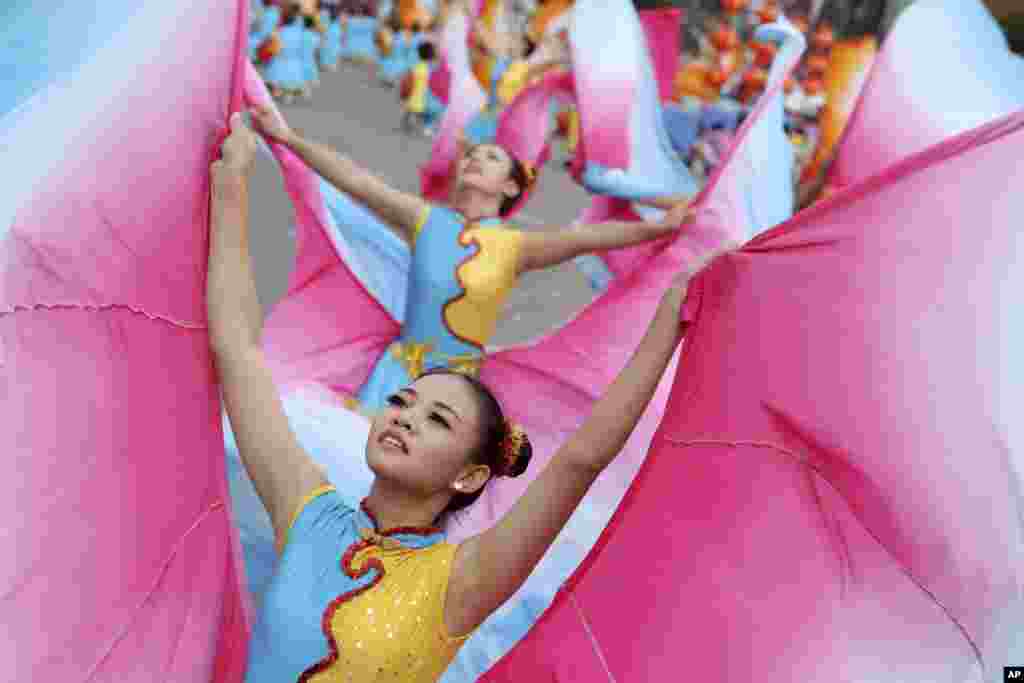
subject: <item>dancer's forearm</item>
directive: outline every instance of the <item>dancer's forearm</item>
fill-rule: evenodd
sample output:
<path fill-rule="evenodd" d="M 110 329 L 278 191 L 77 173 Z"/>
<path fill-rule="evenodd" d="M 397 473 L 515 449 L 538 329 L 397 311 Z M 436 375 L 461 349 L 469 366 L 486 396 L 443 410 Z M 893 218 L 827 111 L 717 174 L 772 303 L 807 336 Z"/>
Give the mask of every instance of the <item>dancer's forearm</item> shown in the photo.
<path fill-rule="evenodd" d="M 252 270 L 248 234 L 248 181 L 241 172 L 225 167 L 213 171 L 211 206 L 210 250 L 207 283 L 207 298 L 208 320 L 212 348 L 219 353 L 230 353 L 244 350 L 258 345 L 262 323 L 262 312 L 257 295 Z"/>
<path fill-rule="evenodd" d="M 337 152 L 327 145 L 310 140 L 294 133 L 287 139 L 287 145 L 320 175 L 333 185 L 369 208 L 383 220 L 401 230 L 407 237 L 411 235 L 426 204 L 419 198 L 393 188 L 380 178 L 350 159 Z"/>
<path fill-rule="evenodd" d="M 598 224 L 581 224 L 568 229 L 525 233 L 520 272 L 543 269 L 563 263 L 584 254 L 627 247 L 666 237 L 677 231 L 680 226 L 660 223 L 610 221 Z"/>
<path fill-rule="evenodd" d="M 590 415 L 581 427 L 560 450 L 565 457 L 597 474 L 607 466 L 623 448 L 653 396 L 659 382 L 682 336 L 683 328 L 680 321 L 680 313 L 685 287 L 677 284 L 677 288 L 664 297 L 640 344 L 630 360 L 603 396 L 596 402 Z"/>
<path fill-rule="evenodd" d="M 562 445 L 544 469 L 497 525 L 462 544 L 453 567 L 450 588 L 454 597 L 453 607 L 448 608 L 453 624 L 463 633 L 479 624 L 520 588 L 551 545 L 598 476 L 622 449 L 649 403 L 681 337 L 679 314 L 685 290 L 685 280 L 679 280 L 666 294 L 637 351 L 593 409 L 583 426 Z"/>
<path fill-rule="evenodd" d="M 660 223 L 649 223 L 644 221 L 632 222 L 611 221 L 603 223 L 590 225 L 580 225 L 574 228 L 583 235 L 586 251 L 600 251 L 632 246 L 653 240 L 665 237 L 678 231 L 680 225 L 672 225 Z"/>

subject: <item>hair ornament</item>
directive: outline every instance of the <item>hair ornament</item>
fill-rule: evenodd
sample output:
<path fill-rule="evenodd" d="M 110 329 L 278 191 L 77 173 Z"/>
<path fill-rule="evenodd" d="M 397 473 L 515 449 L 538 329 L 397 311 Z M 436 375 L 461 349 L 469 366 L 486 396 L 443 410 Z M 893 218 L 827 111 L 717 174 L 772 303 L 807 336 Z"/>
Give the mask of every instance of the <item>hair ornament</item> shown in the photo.
<path fill-rule="evenodd" d="M 505 424 L 506 433 L 501 445 L 505 473 L 513 472 L 516 468 L 516 464 L 522 453 L 523 447 L 526 440 L 526 433 L 520 425 L 511 422 L 506 419 Z"/>
<path fill-rule="evenodd" d="M 524 194 L 532 189 L 536 182 L 538 174 L 537 168 L 529 161 L 520 161 L 522 167 L 526 178 L 526 186 Z"/>

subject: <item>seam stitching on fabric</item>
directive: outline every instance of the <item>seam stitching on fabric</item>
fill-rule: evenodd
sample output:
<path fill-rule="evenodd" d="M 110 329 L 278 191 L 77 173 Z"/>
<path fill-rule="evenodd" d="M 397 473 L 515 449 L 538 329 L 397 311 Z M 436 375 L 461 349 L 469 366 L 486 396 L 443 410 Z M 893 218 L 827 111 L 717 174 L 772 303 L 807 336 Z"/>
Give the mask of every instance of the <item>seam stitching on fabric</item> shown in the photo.
<path fill-rule="evenodd" d="M 618 683 L 611 671 L 598 642 L 590 627 L 589 623 L 576 599 L 573 591 L 568 589 L 567 590 L 568 597 L 578 615 L 586 633 L 591 643 L 594 652 L 601 664 L 610 683 Z"/>
<path fill-rule="evenodd" d="M 198 325 L 172 319 L 164 315 L 154 314 L 139 308 L 123 304 L 40 304 L 27 305 L 19 304 L 8 307 L 0 311 L 0 317 L 23 312 L 65 310 L 80 310 L 94 312 L 103 312 L 113 310 L 119 310 L 126 311 L 146 317 L 150 319 L 165 322 L 174 326 L 186 329 L 204 330 L 208 327 L 202 324 Z"/>
<path fill-rule="evenodd" d="M 854 513 L 854 517 L 860 526 L 897 566 L 901 572 L 945 614 L 966 641 L 984 674 L 987 669 L 980 647 L 966 627 L 938 597 L 913 573 L 900 561 L 868 526 Z M 816 473 L 849 505 L 842 493 L 835 488 L 830 480 L 822 474 L 819 468 L 807 458 L 800 456 L 785 448 L 769 442 L 753 441 L 735 441 L 710 439 L 685 441 L 677 439 L 665 438 L 667 442 L 680 446 L 719 445 L 750 446 L 768 448 L 793 458 Z"/>

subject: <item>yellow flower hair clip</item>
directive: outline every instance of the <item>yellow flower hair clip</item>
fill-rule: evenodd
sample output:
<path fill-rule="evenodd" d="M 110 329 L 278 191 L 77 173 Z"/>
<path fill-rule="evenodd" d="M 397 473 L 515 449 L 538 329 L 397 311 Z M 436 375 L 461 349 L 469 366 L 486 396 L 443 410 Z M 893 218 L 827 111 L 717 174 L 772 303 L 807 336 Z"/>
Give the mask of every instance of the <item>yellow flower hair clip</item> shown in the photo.
<path fill-rule="evenodd" d="M 506 435 L 502 442 L 502 455 L 505 466 L 505 473 L 510 473 L 514 471 L 519 458 L 522 453 L 523 447 L 526 441 L 526 436 L 525 432 L 520 425 L 512 423 L 506 420 L 505 424 L 506 428 Z"/>
<path fill-rule="evenodd" d="M 532 189 L 537 179 L 538 172 L 535 166 L 531 163 L 527 161 L 520 161 L 522 166 L 526 180 L 526 187 L 525 189 L 527 192 Z"/>

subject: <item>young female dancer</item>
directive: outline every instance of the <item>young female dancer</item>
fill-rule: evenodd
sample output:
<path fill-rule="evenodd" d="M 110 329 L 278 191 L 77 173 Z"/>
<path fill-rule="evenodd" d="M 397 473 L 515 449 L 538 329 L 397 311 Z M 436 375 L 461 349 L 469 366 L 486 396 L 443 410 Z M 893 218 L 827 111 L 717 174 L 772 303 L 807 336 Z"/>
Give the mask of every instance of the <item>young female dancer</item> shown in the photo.
<path fill-rule="evenodd" d="M 582 254 L 624 247 L 667 237 L 677 232 L 688 207 L 684 201 L 675 205 L 660 222 L 612 222 L 561 229 L 527 232 L 507 227 L 501 218 L 515 207 L 535 182 L 535 172 L 497 145 L 479 145 L 467 148 L 457 161 L 450 206 L 433 205 L 418 196 L 395 189 L 354 162 L 292 130 L 276 113 L 263 106 L 252 111 L 257 126 L 270 138 L 287 146 L 329 183 L 367 207 L 414 246 L 405 320 L 400 338 L 379 360 L 357 396 L 362 407 L 374 410 L 383 406 L 388 396 L 417 377 L 426 367 L 443 366 L 476 374 L 508 294 L 522 273 L 556 266 Z"/>
<path fill-rule="evenodd" d="M 438 525 L 454 510 L 472 503 L 492 478 L 522 473 L 531 450 L 524 433 L 504 420 L 500 406 L 486 387 L 469 376 L 448 371 L 425 373 L 390 396 L 387 408 L 374 416 L 365 456 L 375 476 L 372 489 L 358 510 L 346 506 L 292 433 L 259 343 L 260 316 L 250 265 L 247 229 L 247 178 L 257 141 L 236 113 L 220 159 L 212 165 L 213 206 L 207 297 L 211 339 L 226 405 L 244 463 L 269 514 L 281 554 L 253 636 L 246 681 L 437 681 L 469 634 L 521 587 L 599 474 L 615 457 L 640 419 L 681 337 L 680 313 L 690 275 L 714 257 L 714 253 L 678 276 L 665 294 L 638 349 L 583 424 L 555 454 L 512 509 L 491 528 L 456 545 L 445 542 Z M 485 175 L 488 162 L 469 157 Z"/>

